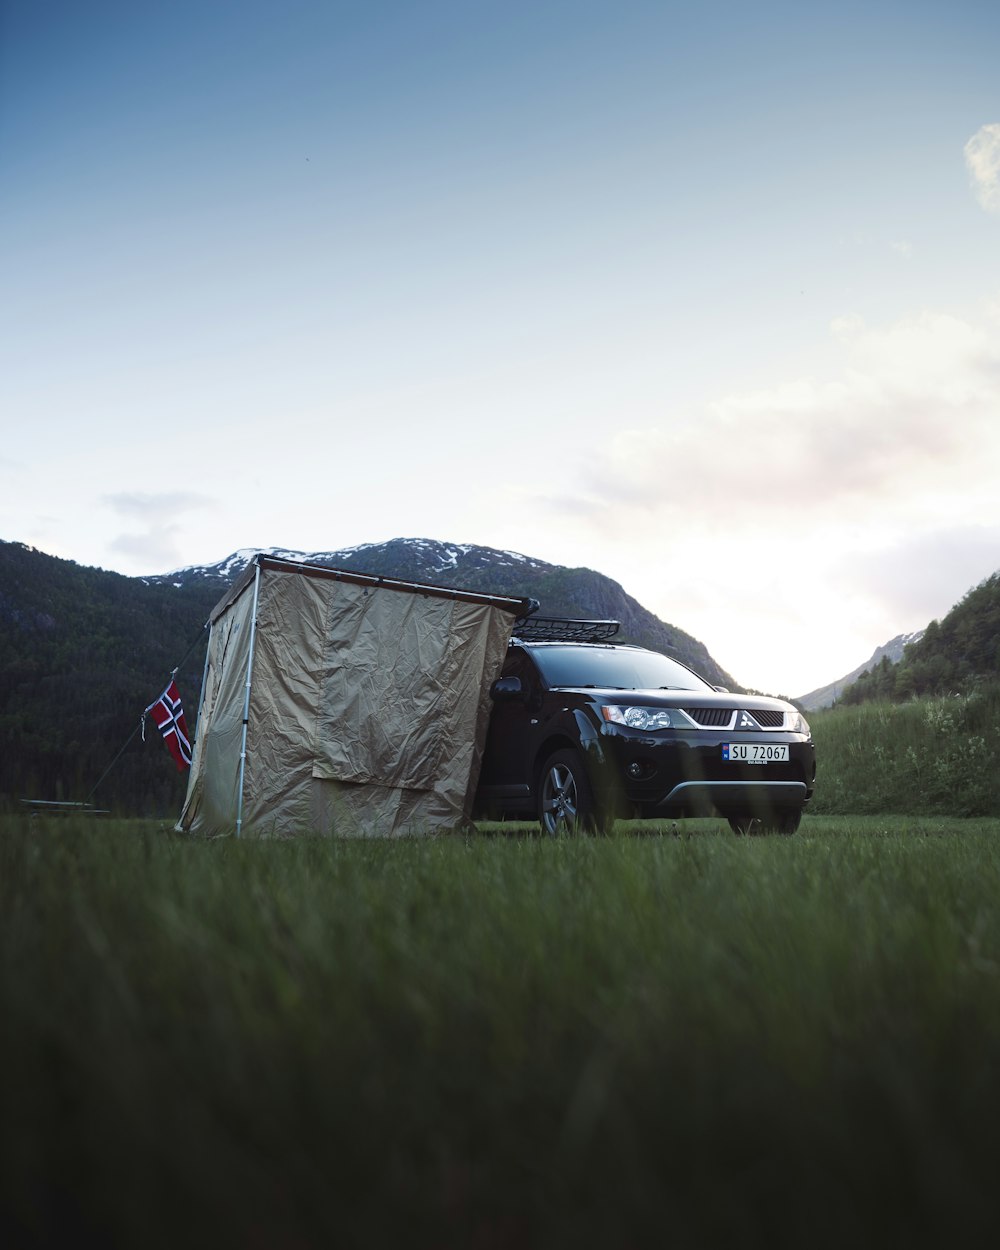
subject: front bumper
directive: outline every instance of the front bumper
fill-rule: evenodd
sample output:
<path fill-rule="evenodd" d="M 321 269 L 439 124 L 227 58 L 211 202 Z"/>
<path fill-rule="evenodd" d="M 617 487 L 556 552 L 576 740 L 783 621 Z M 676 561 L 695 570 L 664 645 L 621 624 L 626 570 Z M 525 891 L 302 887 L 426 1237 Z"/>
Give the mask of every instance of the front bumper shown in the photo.
<path fill-rule="evenodd" d="M 601 745 L 627 804 L 657 815 L 731 814 L 801 808 L 811 799 L 816 775 L 815 752 L 811 737 L 787 732 L 737 733 L 722 731 L 661 731 L 654 734 L 613 725 L 603 732 Z M 759 742 L 788 744 L 789 761 L 748 764 L 723 759 L 723 743 Z"/>

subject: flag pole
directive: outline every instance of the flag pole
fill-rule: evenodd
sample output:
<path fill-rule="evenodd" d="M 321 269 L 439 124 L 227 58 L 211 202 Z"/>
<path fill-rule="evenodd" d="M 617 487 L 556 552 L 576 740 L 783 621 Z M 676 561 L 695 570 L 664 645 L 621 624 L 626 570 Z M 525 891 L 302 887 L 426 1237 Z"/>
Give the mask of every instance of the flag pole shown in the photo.
<path fill-rule="evenodd" d="M 131 732 L 116 755 L 91 789 L 85 802 L 90 803 L 98 789 L 114 768 L 132 742 L 136 735 L 143 732 L 145 717 L 154 704 L 150 704 L 140 716 L 139 723 Z M 197 646 L 204 632 L 204 626 L 202 626 L 197 635 L 188 648 L 178 666 L 172 670 L 171 677 L 173 678 Z"/>
<path fill-rule="evenodd" d="M 236 832 L 237 839 L 241 837 L 247 735 L 251 687 L 252 669 L 254 653 L 260 580 L 260 565 L 258 556 L 255 572 L 250 638 L 246 673 L 241 742 Z"/>

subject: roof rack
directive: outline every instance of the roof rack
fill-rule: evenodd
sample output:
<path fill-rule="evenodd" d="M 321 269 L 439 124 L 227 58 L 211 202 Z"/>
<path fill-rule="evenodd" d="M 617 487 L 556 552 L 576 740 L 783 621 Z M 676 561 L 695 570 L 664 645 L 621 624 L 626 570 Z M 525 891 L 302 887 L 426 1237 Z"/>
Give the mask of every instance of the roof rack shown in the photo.
<path fill-rule="evenodd" d="M 618 633 L 620 622 L 613 620 L 596 620 L 534 617 L 521 617 L 515 622 L 513 637 L 523 641 L 552 641 L 597 642 L 607 640 Z"/>

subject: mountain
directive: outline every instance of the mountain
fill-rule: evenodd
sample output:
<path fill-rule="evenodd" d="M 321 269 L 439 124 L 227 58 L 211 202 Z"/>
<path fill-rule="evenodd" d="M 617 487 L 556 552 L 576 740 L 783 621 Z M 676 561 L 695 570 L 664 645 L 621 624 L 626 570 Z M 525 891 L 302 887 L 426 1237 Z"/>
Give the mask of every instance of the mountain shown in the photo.
<path fill-rule="evenodd" d="M 141 713 L 163 690 L 175 668 L 191 731 L 196 719 L 207 634 L 203 627 L 214 605 L 256 554 L 256 550 L 239 551 L 216 564 L 185 568 L 161 575 L 132 578 L 59 559 L 19 543 L 0 541 L 0 801 L 14 806 L 19 798 L 92 802 L 131 814 L 173 816 L 183 802 L 185 775 L 177 773 L 151 722 L 144 741 L 139 731 Z M 713 683 L 739 689 L 698 640 L 653 615 L 612 580 L 590 569 L 570 569 L 511 552 L 421 539 L 398 539 L 334 551 L 305 553 L 270 548 L 270 554 L 373 574 L 538 599 L 542 614 L 620 619 L 622 639 L 641 643 L 677 656 Z"/>
<path fill-rule="evenodd" d="M 879 666 L 884 659 L 893 664 L 899 663 L 902 659 L 905 647 L 923 637 L 925 631 L 921 630 L 910 633 L 901 634 L 876 649 L 869 660 L 842 677 L 831 683 L 795 699 L 797 704 L 807 711 L 815 711 L 830 706 L 855 682 L 865 673 Z"/>

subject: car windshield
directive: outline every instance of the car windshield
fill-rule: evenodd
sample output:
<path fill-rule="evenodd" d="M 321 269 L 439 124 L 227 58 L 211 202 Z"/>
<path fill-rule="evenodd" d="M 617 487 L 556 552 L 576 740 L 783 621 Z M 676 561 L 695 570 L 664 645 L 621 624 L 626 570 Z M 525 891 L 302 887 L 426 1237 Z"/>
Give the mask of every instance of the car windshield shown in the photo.
<path fill-rule="evenodd" d="M 659 653 L 638 649 L 594 646 L 547 645 L 533 648 L 532 655 L 549 687 L 640 689 L 676 689 L 702 691 L 713 688 L 684 666 Z"/>

